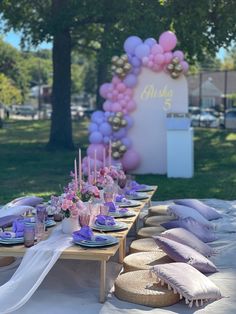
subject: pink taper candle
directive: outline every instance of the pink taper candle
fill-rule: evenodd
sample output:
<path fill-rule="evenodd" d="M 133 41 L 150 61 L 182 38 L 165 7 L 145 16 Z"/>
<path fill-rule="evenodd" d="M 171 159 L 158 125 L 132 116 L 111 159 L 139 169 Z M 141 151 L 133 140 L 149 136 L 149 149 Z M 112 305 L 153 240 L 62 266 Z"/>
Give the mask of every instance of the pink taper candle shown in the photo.
<path fill-rule="evenodd" d="M 111 156 L 112 150 L 111 145 L 111 141 L 109 141 L 109 152 L 108 150 L 109 156 L 109 165 L 108 165 L 110 168 L 111 164 Z"/>
<path fill-rule="evenodd" d="M 81 149 L 79 149 L 79 185 L 81 190 L 82 180 L 82 164 L 81 153 Z"/>
<path fill-rule="evenodd" d="M 95 149 L 94 154 L 94 184 L 96 184 L 96 179 L 97 173 L 96 175 L 97 167 L 97 153 Z"/>
<path fill-rule="evenodd" d="M 75 158 L 74 163 L 74 168 L 75 182 L 76 190 L 78 187 L 78 175 L 77 162 Z"/>

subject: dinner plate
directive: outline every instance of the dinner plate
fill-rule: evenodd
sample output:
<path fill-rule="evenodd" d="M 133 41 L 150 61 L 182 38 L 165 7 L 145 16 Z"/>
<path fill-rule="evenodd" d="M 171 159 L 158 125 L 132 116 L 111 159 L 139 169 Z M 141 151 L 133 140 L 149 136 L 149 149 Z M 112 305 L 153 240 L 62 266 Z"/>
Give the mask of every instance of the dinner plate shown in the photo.
<path fill-rule="evenodd" d="M 149 198 L 149 195 L 146 193 L 137 192 L 137 194 L 135 195 L 130 195 L 126 196 L 130 199 L 135 200 L 143 200 Z"/>
<path fill-rule="evenodd" d="M 128 198 L 126 201 L 118 202 L 116 202 L 116 206 L 117 204 L 120 208 L 133 207 L 137 207 L 141 205 L 142 203 L 136 200 L 130 200 L 132 199 L 128 200 Z"/>
<path fill-rule="evenodd" d="M 116 222 L 115 225 L 101 225 L 94 223 L 96 224 L 92 225 L 92 229 L 102 231 L 118 231 L 123 230 L 128 228 L 128 225 L 126 223 L 122 222 Z"/>
<path fill-rule="evenodd" d="M 152 186 L 146 185 L 146 186 L 142 188 L 143 187 L 141 187 L 136 190 L 138 192 L 150 192 L 155 190 L 156 189 Z"/>
<path fill-rule="evenodd" d="M 7 238 L 9 239 L 0 238 L 0 244 L 7 245 L 22 244 L 24 243 L 24 237 L 19 237 L 17 238 Z"/>
<path fill-rule="evenodd" d="M 132 217 L 136 215 L 136 212 L 129 210 L 125 212 L 119 212 L 119 210 L 115 212 L 109 212 L 109 216 L 111 216 L 115 218 Z"/>
<path fill-rule="evenodd" d="M 85 247 L 95 248 L 96 247 L 101 247 L 113 245 L 118 243 L 118 239 L 112 236 L 106 235 L 102 235 L 104 236 L 99 236 L 101 239 L 101 237 L 105 240 L 96 241 L 92 240 L 88 240 L 74 241 L 74 243 Z"/>
<path fill-rule="evenodd" d="M 50 220 L 46 220 L 46 224 L 45 225 L 47 228 L 52 227 L 56 225 L 56 222 L 54 220 L 48 219 Z"/>

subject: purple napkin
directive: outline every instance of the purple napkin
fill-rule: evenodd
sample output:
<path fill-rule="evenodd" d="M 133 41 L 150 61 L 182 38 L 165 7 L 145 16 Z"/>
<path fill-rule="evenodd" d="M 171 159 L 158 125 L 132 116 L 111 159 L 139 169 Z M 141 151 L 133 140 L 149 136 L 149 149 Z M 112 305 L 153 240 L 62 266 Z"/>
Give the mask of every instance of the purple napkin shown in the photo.
<path fill-rule="evenodd" d="M 103 204 L 109 208 L 109 212 L 116 212 L 116 207 L 114 202 L 106 202 Z"/>
<path fill-rule="evenodd" d="M 24 235 L 24 221 L 25 223 L 24 219 L 17 219 L 13 221 L 12 232 L 16 233 L 15 234 L 15 237 L 23 237 Z"/>
<path fill-rule="evenodd" d="M 6 239 L 15 238 L 16 236 L 17 235 L 13 232 L 0 232 L 0 236 L 2 239 Z"/>
<path fill-rule="evenodd" d="M 116 224 L 114 218 L 110 216 L 102 215 L 97 215 L 95 223 L 99 225 L 104 225 L 111 226 Z"/>
<path fill-rule="evenodd" d="M 9 203 L 13 206 L 13 205 L 16 206 L 25 205 L 34 207 L 35 206 L 42 202 L 43 200 L 44 199 L 39 197 L 33 196 L 26 196 L 22 197 L 15 199 Z"/>
<path fill-rule="evenodd" d="M 138 194 L 135 189 L 129 189 L 131 190 L 127 190 L 126 193 L 128 195 L 133 196 L 137 196 Z"/>
<path fill-rule="evenodd" d="M 116 202 L 122 202 L 123 199 L 125 199 L 125 195 L 123 194 L 118 194 L 116 197 Z"/>
<path fill-rule="evenodd" d="M 119 211 L 119 213 L 123 214 L 124 213 L 128 212 L 128 208 L 120 208 Z"/>
<path fill-rule="evenodd" d="M 135 181 L 131 181 L 130 183 L 130 187 L 131 189 L 136 191 L 141 189 L 145 189 L 146 187 L 146 185 L 144 184 L 140 184 Z"/>
<path fill-rule="evenodd" d="M 10 216 L 1 217 L 0 220 L 0 228 L 4 228 L 2 229 L 12 226 L 13 221 L 16 219 L 21 218 L 21 216 L 17 215 L 8 215 Z"/>
<path fill-rule="evenodd" d="M 89 226 L 83 226 L 80 230 L 73 232 L 72 237 L 73 235 L 73 240 L 77 242 L 80 241 L 86 241 L 84 240 L 90 241 L 95 239 L 95 241 L 102 241 L 105 239 L 103 238 L 98 236 L 94 237 L 94 234 L 92 230 Z"/>

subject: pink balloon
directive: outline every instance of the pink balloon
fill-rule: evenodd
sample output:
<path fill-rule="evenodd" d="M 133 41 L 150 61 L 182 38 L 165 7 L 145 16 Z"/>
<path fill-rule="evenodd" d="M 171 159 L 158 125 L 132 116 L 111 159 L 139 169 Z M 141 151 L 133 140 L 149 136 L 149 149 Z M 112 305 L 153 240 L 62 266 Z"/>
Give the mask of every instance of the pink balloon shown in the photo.
<path fill-rule="evenodd" d="M 150 54 L 149 56 L 149 60 L 152 61 L 154 60 L 155 55 L 154 54 Z"/>
<path fill-rule="evenodd" d="M 164 51 L 163 52 L 163 47 L 161 45 L 157 44 L 156 44 L 152 46 L 151 50 L 151 54 L 155 54 L 154 55 L 158 53 L 163 53 Z"/>
<path fill-rule="evenodd" d="M 126 89 L 126 87 L 124 83 L 119 83 L 117 86 L 117 90 L 120 92 L 124 92 Z"/>
<path fill-rule="evenodd" d="M 162 65 L 156 64 L 153 66 L 153 70 L 156 72 L 158 72 L 162 70 Z"/>
<path fill-rule="evenodd" d="M 107 95 L 108 100 L 109 99 L 112 99 L 113 96 L 111 92 L 110 91 Z"/>
<path fill-rule="evenodd" d="M 148 62 L 148 66 L 150 69 L 153 65 L 153 62 L 151 61 Z"/>
<path fill-rule="evenodd" d="M 139 154 L 133 149 L 129 149 L 124 155 L 121 161 L 124 169 L 126 171 L 135 170 L 139 165 L 141 160 Z"/>
<path fill-rule="evenodd" d="M 99 91 L 99 95 L 100 93 L 101 97 L 106 98 L 107 96 L 108 91 L 109 93 L 109 88 L 111 84 L 109 83 L 105 83 L 101 85 Z"/>
<path fill-rule="evenodd" d="M 87 154 L 90 158 L 94 158 L 94 153 L 96 149 L 96 153 L 97 159 L 98 159 L 102 161 L 103 159 L 103 149 L 105 149 L 105 146 L 102 144 L 90 144 L 87 149 Z"/>
<path fill-rule="evenodd" d="M 112 79 L 112 83 L 115 85 L 119 84 L 121 81 L 119 78 L 120 77 L 114 76 Z"/>
<path fill-rule="evenodd" d="M 177 57 L 180 61 L 183 61 L 184 57 L 184 53 L 182 51 L 178 50 L 177 49 L 174 53 L 173 51 L 173 57 Z"/>
<path fill-rule="evenodd" d="M 143 57 L 142 61 L 143 65 L 147 65 L 149 59 L 146 55 L 146 57 Z"/>
<path fill-rule="evenodd" d="M 114 112 L 118 112 L 122 110 L 122 105 L 121 107 L 120 103 L 116 102 L 112 104 L 111 107 L 111 111 Z"/>
<path fill-rule="evenodd" d="M 163 64 L 165 59 L 165 58 L 163 54 L 159 54 L 159 53 L 155 55 L 154 60 L 157 64 Z"/>
<path fill-rule="evenodd" d="M 126 95 L 132 96 L 133 94 L 133 90 L 129 88 L 127 88 L 125 92 Z"/>
<path fill-rule="evenodd" d="M 166 31 L 161 34 L 159 38 L 159 43 L 163 48 L 165 52 L 168 51 L 170 51 L 175 48 L 175 47 L 177 43 L 177 39 L 176 35 L 172 32 L 170 31 Z"/>
<path fill-rule="evenodd" d="M 165 62 L 166 64 L 171 62 L 171 61 L 173 57 L 173 56 L 172 52 L 167 52 L 165 53 L 164 54 Z"/>
<path fill-rule="evenodd" d="M 181 61 L 180 63 L 182 66 L 184 74 L 185 73 L 187 72 L 189 68 L 189 64 L 185 61 Z"/>
<path fill-rule="evenodd" d="M 131 112 L 135 110 L 136 108 L 136 103 L 132 100 L 128 102 L 126 108 L 129 112 Z"/>

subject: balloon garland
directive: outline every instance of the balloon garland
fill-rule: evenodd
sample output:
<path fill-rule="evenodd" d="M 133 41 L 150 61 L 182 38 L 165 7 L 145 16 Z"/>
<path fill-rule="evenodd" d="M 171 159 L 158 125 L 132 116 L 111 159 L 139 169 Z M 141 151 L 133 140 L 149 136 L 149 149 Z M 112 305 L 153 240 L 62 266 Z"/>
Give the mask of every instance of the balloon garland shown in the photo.
<path fill-rule="evenodd" d="M 136 169 L 139 165 L 141 161 L 140 157 L 132 146 L 132 143 L 127 134 L 134 122 L 130 114 L 136 109 L 136 104 L 133 98 L 133 89 L 137 83 L 139 74 L 142 66 L 146 67 L 156 72 L 164 71 L 174 79 L 176 79 L 188 71 L 188 64 L 184 59 L 184 53 L 179 50 L 172 52 L 177 43 L 176 35 L 170 31 L 166 31 L 159 36 L 159 43 L 153 38 L 149 38 L 144 41 L 137 36 L 131 36 L 126 39 L 124 43 L 124 49 L 126 53 L 121 56 L 114 56 L 111 61 L 112 65 L 111 68 L 113 75 L 111 83 L 105 83 L 100 86 L 99 93 L 106 100 L 103 104 L 103 111 L 96 111 L 92 114 L 90 123 L 88 128 L 89 132 L 89 140 L 90 144 L 87 150 L 87 156 L 83 160 L 83 169 L 86 174 L 88 166 L 88 158 L 89 156 L 92 168 L 94 164 L 94 153 L 96 150 L 96 164 L 99 169 L 104 163 L 104 154 L 105 152 L 106 164 L 108 163 L 109 145 L 111 146 L 112 163 L 119 161 L 122 163 L 123 168 L 127 171 Z"/>

